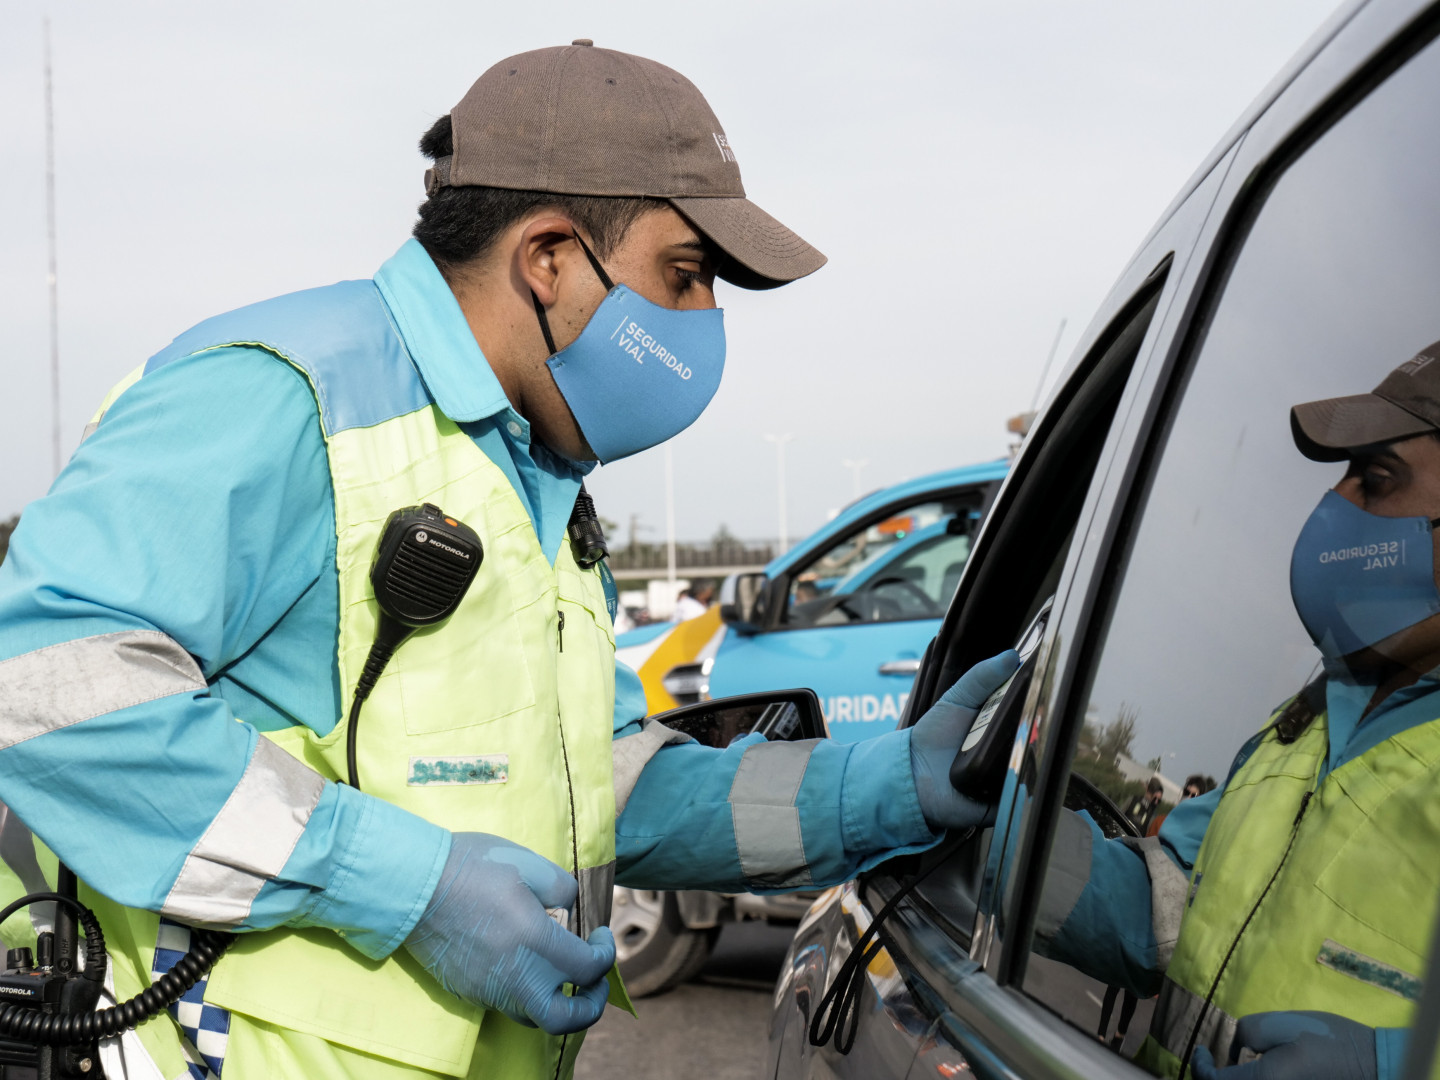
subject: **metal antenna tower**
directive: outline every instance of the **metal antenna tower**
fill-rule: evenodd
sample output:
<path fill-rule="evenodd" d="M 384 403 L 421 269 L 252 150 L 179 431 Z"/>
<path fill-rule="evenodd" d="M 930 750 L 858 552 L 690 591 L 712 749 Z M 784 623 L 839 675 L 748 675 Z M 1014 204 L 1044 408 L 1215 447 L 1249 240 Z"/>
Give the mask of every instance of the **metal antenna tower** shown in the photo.
<path fill-rule="evenodd" d="M 45 130 L 46 136 L 46 210 L 48 254 L 49 317 L 52 426 L 52 459 L 53 473 L 57 476 L 61 469 L 60 388 L 58 331 L 58 296 L 53 99 L 50 22 L 48 15 L 44 20 Z"/>

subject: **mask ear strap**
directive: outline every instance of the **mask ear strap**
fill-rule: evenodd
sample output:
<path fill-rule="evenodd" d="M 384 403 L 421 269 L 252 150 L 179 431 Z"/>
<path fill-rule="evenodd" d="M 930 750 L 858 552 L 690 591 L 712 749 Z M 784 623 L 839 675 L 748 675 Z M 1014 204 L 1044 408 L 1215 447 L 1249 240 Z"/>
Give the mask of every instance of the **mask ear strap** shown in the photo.
<path fill-rule="evenodd" d="M 549 325 L 548 320 L 544 306 L 532 290 L 532 299 L 540 326 L 549 354 L 553 356 L 557 351 Z"/>
<path fill-rule="evenodd" d="M 608 293 L 615 287 L 613 282 L 580 234 L 578 230 L 575 230 L 574 236 Z"/>
<path fill-rule="evenodd" d="M 580 234 L 576 229 L 573 235 L 608 293 L 615 287 L 613 282 Z M 550 355 L 554 355 L 557 351 L 544 306 L 532 290 L 532 300 L 544 339 Z"/>

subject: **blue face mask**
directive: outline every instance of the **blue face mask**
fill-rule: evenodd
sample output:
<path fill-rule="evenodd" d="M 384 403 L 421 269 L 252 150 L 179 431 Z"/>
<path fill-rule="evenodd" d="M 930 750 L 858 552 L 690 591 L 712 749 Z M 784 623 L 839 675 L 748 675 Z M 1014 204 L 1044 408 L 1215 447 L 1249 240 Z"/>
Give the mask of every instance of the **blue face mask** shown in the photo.
<path fill-rule="evenodd" d="M 720 309 L 678 311 L 654 304 L 623 285 L 615 285 L 578 233 L 576 238 L 608 293 L 576 340 L 557 353 L 543 305 L 534 297 L 537 314 L 550 355 L 547 364 L 586 441 L 602 463 L 612 462 L 662 443 L 692 425 L 709 403 L 720 385 L 725 356 L 723 313 Z"/>
<path fill-rule="evenodd" d="M 1292 554 L 1291 593 L 1298 614 L 1322 654 L 1335 659 L 1378 643 L 1386 638 L 1440 612 L 1440 593 L 1434 577 L 1433 522 L 1423 517 L 1381 517 L 1362 510 L 1332 490 L 1324 496 L 1300 532 Z"/>

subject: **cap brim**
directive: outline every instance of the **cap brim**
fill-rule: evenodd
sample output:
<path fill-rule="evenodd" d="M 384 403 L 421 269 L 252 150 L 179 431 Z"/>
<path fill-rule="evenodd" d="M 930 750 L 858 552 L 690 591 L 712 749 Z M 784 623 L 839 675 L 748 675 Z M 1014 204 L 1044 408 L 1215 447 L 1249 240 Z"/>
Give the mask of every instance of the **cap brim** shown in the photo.
<path fill-rule="evenodd" d="M 827 258 L 795 233 L 747 199 L 715 197 L 669 198 L 671 204 L 724 252 L 727 257 L 719 268 L 718 276 L 742 288 L 759 290 L 775 288 L 811 274 L 827 262 Z"/>
<path fill-rule="evenodd" d="M 1294 406 L 1291 411 L 1292 434 L 1297 447 L 1303 455 L 1312 460 L 1325 462 L 1345 460 L 1354 449 L 1393 442 L 1438 429 L 1427 421 L 1374 394 L 1363 394 L 1304 403 Z"/>

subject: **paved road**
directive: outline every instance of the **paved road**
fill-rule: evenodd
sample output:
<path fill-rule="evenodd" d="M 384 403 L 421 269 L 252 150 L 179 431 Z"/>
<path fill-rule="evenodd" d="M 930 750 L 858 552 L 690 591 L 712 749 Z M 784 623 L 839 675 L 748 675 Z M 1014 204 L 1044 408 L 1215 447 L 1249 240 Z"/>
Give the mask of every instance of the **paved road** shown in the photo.
<path fill-rule="evenodd" d="M 756 923 L 727 925 L 700 978 L 667 994 L 637 1001 L 638 1021 L 612 1006 L 588 1036 L 576 1070 L 576 1080 L 673 1080 L 677 1077 L 697 1077 L 706 1080 L 759 1080 L 763 1070 L 772 989 L 793 930 Z"/>

